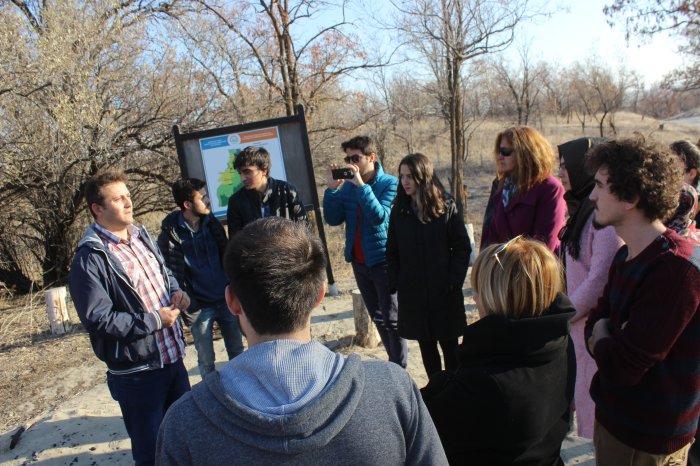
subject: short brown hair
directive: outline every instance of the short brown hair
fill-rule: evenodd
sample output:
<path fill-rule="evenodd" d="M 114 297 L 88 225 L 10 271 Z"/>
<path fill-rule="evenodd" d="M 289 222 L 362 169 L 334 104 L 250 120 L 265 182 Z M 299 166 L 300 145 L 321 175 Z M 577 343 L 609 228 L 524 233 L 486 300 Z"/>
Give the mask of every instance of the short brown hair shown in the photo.
<path fill-rule="evenodd" d="M 368 156 L 374 153 L 376 154 L 376 148 L 373 139 L 368 136 L 355 136 L 349 140 L 342 143 L 341 147 L 344 152 L 348 149 L 353 149 L 360 150 L 364 155 Z"/>
<path fill-rule="evenodd" d="M 495 253 L 502 244 L 494 244 L 481 251 L 474 264 L 471 276 L 471 286 L 479 296 L 479 300 L 485 314 L 500 314 L 512 319 L 516 319 L 539 316 L 550 307 L 559 292 L 563 291 L 563 280 L 561 268 L 558 260 L 545 244 L 535 240 L 517 237 L 495 256 Z"/>
<path fill-rule="evenodd" d="M 516 165 L 513 171 L 509 176 L 520 192 L 525 192 L 537 184 L 543 181 L 550 175 L 557 160 L 551 145 L 544 136 L 537 129 L 527 126 L 516 126 L 505 129 L 497 135 L 494 147 L 494 160 L 497 160 L 501 141 L 504 137 L 510 142 L 514 150 L 511 156 L 515 158 Z M 504 175 L 498 173 L 499 180 L 503 181 Z"/>
<path fill-rule="evenodd" d="M 263 335 L 279 335 L 301 329 L 308 322 L 310 314 L 325 285 L 326 277 L 326 259 L 321 241 L 311 231 L 306 223 L 293 221 L 279 217 L 268 217 L 251 222 L 231 238 L 224 255 L 223 264 L 231 288 L 240 301 L 248 321 L 257 333 Z"/>
<path fill-rule="evenodd" d="M 104 205 L 104 197 L 101 192 L 102 187 L 113 183 L 120 182 L 126 184 L 128 180 L 125 174 L 120 171 L 105 171 L 94 174 L 86 183 L 84 193 L 88 209 L 94 218 L 94 214 L 91 209 L 92 204 Z"/>
<path fill-rule="evenodd" d="M 245 148 L 235 156 L 234 165 L 235 170 L 239 170 L 247 166 L 254 165 L 260 170 L 265 172 L 268 176 L 271 165 L 270 154 L 264 147 L 250 146 Z"/>
<path fill-rule="evenodd" d="M 675 211 L 678 205 L 678 199 L 683 178 L 683 171 L 679 158 L 666 147 L 651 140 L 647 140 L 641 134 L 631 138 L 612 140 L 603 143 L 593 148 L 586 163 L 587 169 L 593 173 L 602 168 L 607 169 L 609 191 L 619 199 L 626 202 L 638 201 L 637 207 L 642 210 L 649 220 L 664 220 Z"/>

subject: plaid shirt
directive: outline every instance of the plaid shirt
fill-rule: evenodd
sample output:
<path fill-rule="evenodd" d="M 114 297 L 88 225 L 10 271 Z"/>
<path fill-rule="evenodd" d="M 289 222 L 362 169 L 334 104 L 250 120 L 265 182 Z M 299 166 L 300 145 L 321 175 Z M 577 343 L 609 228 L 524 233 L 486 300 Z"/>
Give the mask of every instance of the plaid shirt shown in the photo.
<path fill-rule="evenodd" d="M 121 239 L 95 222 L 95 229 L 104 244 L 108 249 L 119 261 L 146 308 L 147 312 L 154 313 L 161 322 L 156 310 L 171 305 L 170 298 L 163 276 L 160 263 L 140 235 L 140 230 L 132 225 L 128 227 L 129 241 Z M 178 318 L 172 327 L 159 329 L 155 334 L 156 339 L 163 364 L 170 364 L 184 357 L 185 353 L 185 346 L 182 328 Z"/>

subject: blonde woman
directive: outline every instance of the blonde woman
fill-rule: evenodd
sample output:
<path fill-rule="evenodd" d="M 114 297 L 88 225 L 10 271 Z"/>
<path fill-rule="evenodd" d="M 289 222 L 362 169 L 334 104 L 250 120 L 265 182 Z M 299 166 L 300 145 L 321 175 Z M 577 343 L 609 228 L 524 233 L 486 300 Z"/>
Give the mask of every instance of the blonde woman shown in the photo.
<path fill-rule="evenodd" d="M 552 173 L 556 160 L 552 146 L 538 130 L 525 126 L 516 126 L 507 129 L 497 135 L 494 148 L 494 159 L 496 163 L 497 175 L 494 181 L 484 218 L 481 242 L 481 249 L 491 244 L 504 242 L 520 234 L 543 241 L 554 253 L 558 252 L 559 246 L 558 233 L 564 225 L 567 207 L 564 198 L 564 189 L 561 183 Z"/>
<path fill-rule="evenodd" d="M 570 408 L 574 390 L 575 356 L 568 332 L 568 322 L 575 312 L 568 298 L 562 293 L 563 281 L 558 259 L 543 243 L 517 236 L 508 242 L 489 246 L 482 250 L 473 267 L 471 282 L 480 319 L 466 328 L 462 345 L 458 348 L 459 367 L 453 374 L 441 373 L 432 378 L 423 395 L 451 464 L 528 465 L 561 465 L 560 448 L 569 427 Z"/>
<path fill-rule="evenodd" d="M 401 337 L 418 341 L 425 370 L 428 377 L 442 369 L 442 363 L 437 344 L 442 350 L 445 369 L 456 370 L 458 340 L 466 325 L 462 287 L 467 271 L 471 249 L 463 219 L 459 214 L 455 202 L 444 190 L 429 159 L 424 154 L 416 153 L 405 156 L 399 164 L 400 181 L 390 219 L 386 254 L 388 267 L 390 289 L 398 291 L 398 332 Z"/>

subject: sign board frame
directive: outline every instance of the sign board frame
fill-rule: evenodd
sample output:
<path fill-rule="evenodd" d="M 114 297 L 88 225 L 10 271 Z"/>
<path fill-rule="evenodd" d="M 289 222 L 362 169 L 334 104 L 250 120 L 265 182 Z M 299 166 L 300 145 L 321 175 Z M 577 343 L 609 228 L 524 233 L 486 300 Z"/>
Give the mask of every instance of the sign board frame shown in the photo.
<path fill-rule="evenodd" d="M 299 104 L 296 115 L 186 133 L 181 133 L 177 125 L 173 126 L 173 131 L 180 169 L 182 176 L 202 179 L 207 185 L 212 203 L 212 211 L 219 220 L 226 223 L 224 201 L 231 195 L 226 192 L 227 187 L 234 187 L 237 175 L 233 167 L 233 158 L 238 151 L 248 145 L 260 145 L 266 148 L 271 155 L 271 167 L 270 174 L 273 178 L 285 180 L 295 185 L 309 216 L 313 211 L 316 228 L 328 258 L 328 250 L 321 212 L 303 106 Z M 329 285 L 334 285 L 334 281 L 330 261 L 326 261 Z"/>

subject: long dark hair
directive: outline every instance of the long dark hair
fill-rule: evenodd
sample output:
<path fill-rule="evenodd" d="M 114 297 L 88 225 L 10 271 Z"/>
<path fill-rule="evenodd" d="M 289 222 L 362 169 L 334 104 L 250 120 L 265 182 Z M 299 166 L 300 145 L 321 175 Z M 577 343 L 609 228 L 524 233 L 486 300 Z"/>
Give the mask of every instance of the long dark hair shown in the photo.
<path fill-rule="evenodd" d="M 434 173 L 434 169 L 429 159 L 421 153 L 414 153 L 405 156 L 399 164 L 399 177 L 401 165 L 406 165 L 409 169 L 417 185 L 417 189 L 415 198 L 416 202 L 416 213 L 421 221 L 427 223 L 433 218 L 437 218 L 445 212 L 445 195 L 444 188 L 438 177 Z M 402 202 L 406 202 L 410 203 L 411 199 L 406 193 L 401 183 L 399 183 L 396 200 L 397 203 Z"/>

